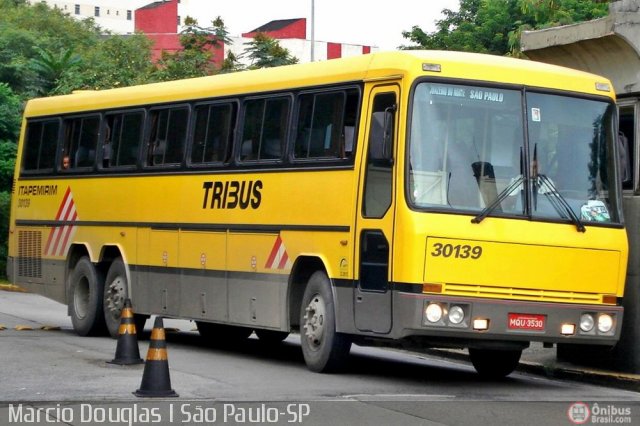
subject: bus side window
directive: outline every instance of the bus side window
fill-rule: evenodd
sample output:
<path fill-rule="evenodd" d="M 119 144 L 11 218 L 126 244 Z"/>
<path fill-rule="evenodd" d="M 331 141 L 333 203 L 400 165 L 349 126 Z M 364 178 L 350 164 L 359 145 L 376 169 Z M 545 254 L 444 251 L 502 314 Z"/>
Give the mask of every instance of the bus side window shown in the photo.
<path fill-rule="evenodd" d="M 59 120 L 55 119 L 53 120 L 30 122 L 27 125 L 27 131 L 25 141 L 24 157 L 22 165 L 23 171 L 35 172 L 44 171 L 52 171 L 54 167 L 60 124 Z"/>
<path fill-rule="evenodd" d="M 187 133 L 189 113 L 188 107 L 177 107 L 152 111 L 150 115 L 151 130 L 149 139 L 147 143 L 147 166 L 177 165 L 182 162 Z"/>
<path fill-rule="evenodd" d="M 227 163 L 229 160 L 229 148 L 233 140 L 233 132 L 237 108 L 235 103 L 231 104 L 225 104 L 203 105 L 197 106 L 195 110 L 195 127 L 190 159 L 190 164 L 195 165 L 199 164 L 222 163 Z"/>
<path fill-rule="evenodd" d="M 61 169 L 65 170 L 69 169 L 90 168 L 94 166 L 96 157 L 96 152 L 99 132 L 100 120 L 100 116 L 91 116 L 87 117 L 78 117 L 65 120 L 64 125 L 65 130 L 64 133 L 63 148 L 61 160 Z"/>
<path fill-rule="evenodd" d="M 288 130 L 290 98 L 286 97 L 276 97 L 278 98 L 256 99 L 246 101 L 244 105 L 244 119 L 240 150 L 240 161 L 273 160 L 282 158 Z"/>
<path fill-rule="evenodd" d="M 106 123 L 105 136 L 102 149 L 103 155 L 102 168 L 129 166 L 136 166 L 142 133 L 144 114 L 142 111 L 134 111 L 125 113 L 111 114 L 106 116 Z"/>
<path fill-rule="evenodd" d="M 345 158 L 351 155 L 353 148 L 353 133 L 359 96 L 358 91 L 353 88 L 346 91 L 319 93 L 312 93 L 304 94 L 299 97 L 294 155 L 296 159 L 327 158 Z"/>

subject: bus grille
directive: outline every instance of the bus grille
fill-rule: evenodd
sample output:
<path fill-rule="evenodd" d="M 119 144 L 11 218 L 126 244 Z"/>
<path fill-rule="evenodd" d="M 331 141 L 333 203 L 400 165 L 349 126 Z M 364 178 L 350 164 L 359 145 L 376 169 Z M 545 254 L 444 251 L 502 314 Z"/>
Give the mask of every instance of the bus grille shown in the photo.
<path fill-rule="evenodd" d="M 510 287 L 498 287 L 463 284 L 455 284 L 447 283 L 444 292 L 448 295 L 471 297 L 498 298 L 503 299 L 512 299 L 536 301 L 556 302 L 565 303 L 582 303 L 589 304 L 602 303 L 602 296 L 598 294 L 566 291 L 540 290 Z"/>
<path fill-rule="evenodd" d="M 42 233 L 39 231 L 18 231 L 18 248 L 17 271 L 17 275 L 20 277 L 35 278 L 42 278 Z"/>

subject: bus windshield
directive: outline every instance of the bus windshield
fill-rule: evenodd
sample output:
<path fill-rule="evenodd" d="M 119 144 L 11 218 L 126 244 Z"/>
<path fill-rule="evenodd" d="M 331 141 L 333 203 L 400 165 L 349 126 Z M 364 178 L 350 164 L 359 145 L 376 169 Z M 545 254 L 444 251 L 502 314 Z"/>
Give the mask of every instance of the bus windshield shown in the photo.
<path fill-rule="evenodd" d="M 414 93 L 410 132 L 409 165 L 409 200 L 413 207 L 420 209 L 445 209 L 467 211 L 471 214 L 515 216 L 546 220 L 572 221 L 578 225 L 598 223 L 620 223 L 618 186 L 615 182 L 614 131 L 615 107 L 611 102 L 503 88 L 423 82 L 417 85 Z"/>

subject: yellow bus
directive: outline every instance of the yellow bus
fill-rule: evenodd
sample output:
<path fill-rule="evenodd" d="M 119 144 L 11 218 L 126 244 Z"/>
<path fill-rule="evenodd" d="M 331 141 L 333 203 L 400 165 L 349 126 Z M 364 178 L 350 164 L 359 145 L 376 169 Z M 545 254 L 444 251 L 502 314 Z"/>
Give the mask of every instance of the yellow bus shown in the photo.
<path fill-rule="evenodd" d="M 298 330 L 307 367 L 317 372 L 343 368 L 352 344 L 467 348 L 478 373 L 496 377 L 512 373 L 529 342 L 615 345 L 620 333 L 623 311 L 621 307 L 628 249 L 622 214 L 614 95 L 607 79 L 582 72 L 517 59 L 450 52 L 416 51 L 381 53 L 316 63 L 32 100 L 27 104 L 19 143 L 11 212 L 8 273 L 13 283 L 67 304 L 74 328 L 81 335 L 117 332 L 123 300 L 129 297 L 141 323 L 149 314 L 194 320 L 203 337 L 219 341 L 246 338 L 254 331 L 260 340 L 275 342 Z"/>

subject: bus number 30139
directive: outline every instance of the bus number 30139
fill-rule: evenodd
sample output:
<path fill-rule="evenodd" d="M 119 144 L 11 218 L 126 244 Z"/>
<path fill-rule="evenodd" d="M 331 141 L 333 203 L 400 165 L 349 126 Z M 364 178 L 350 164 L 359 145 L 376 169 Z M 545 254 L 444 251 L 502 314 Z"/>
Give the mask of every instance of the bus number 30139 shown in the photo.
<path fill-rule="evenodd" d="M 456 258 L 465 259 L 469 258 L 474 260 L 480 258 L 482 255 L 482 246 L 476 246 L 464 245 L 456 244 L 458 245 L 449 244 L 435 243 L 433 247 L 434 250 L 431 252 L 431 256 L 437 257 L 441 256 L 447 258 L 452 256 Z"/>

